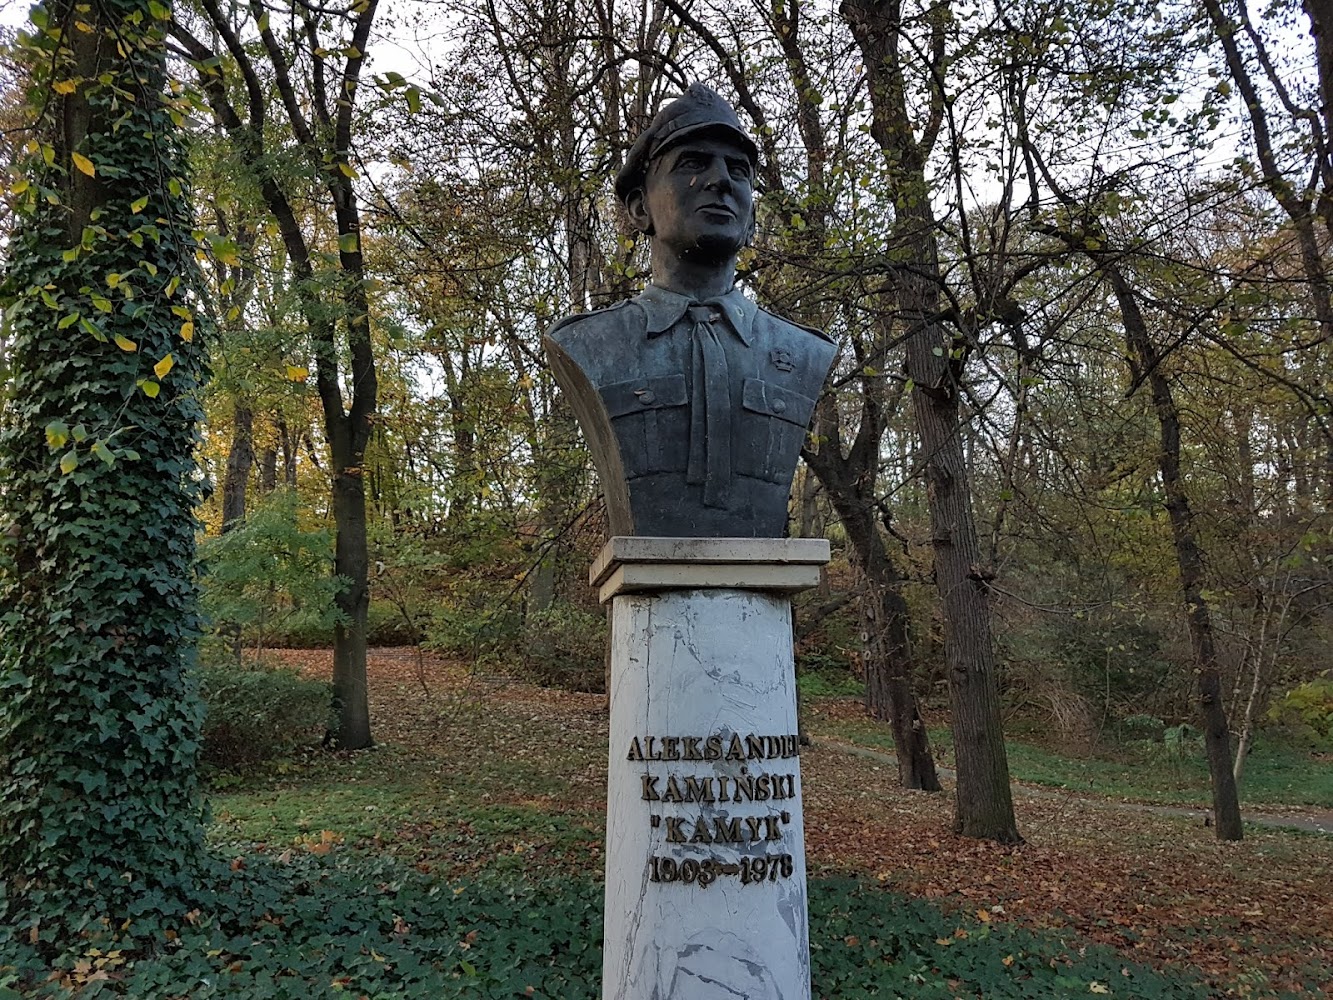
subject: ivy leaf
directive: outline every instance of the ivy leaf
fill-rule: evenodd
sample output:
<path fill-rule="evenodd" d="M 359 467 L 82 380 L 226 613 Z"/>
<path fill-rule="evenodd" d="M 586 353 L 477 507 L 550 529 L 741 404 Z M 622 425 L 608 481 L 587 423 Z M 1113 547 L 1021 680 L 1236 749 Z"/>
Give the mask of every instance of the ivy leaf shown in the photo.
<path fill-rule="evenodd" d="M 137 344 L 133 341 L 120 334 L 116 334 L 113 339 L 117 346 L 124 351 L 129 352 L 133 352 L 137 351 Z"/>
<path fill-rule="evenodd" d="M 154 365 L 153 371 L 158 379 L 164 379 L 175 365 L 173 354 L 169 353 Z"/>
<path fill-rule="evenodd" d="M 102 461 L 107 467 L 111 467 L 115 461 L 115 455 L 102 441 L 97 441 L 91 448 L 92 454 Z"/>
<path fill-rule="evenodd" d="M 70 432 L 68 425 L 61 421 L 52 421 L 45 426 L 45 434 L 49 447 L 53 450 L 60 448 L 69 440 Z"/>
<path fill-rule="evenodd" d="M 76 168 L 85 175 L 93 178 L 96 174 L 96 168 L 92 161 L 87 157 L 76 151 L 71 151 L 71 158 Z"/>

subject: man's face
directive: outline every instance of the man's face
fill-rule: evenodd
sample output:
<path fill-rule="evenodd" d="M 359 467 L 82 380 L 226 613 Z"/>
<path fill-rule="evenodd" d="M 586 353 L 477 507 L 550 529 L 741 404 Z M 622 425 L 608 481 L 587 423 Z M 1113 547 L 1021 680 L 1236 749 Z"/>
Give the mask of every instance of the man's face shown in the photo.
<path fill-rule="evenodd" d="M 641 196 L 632 197 L 629 206 L 631 216 L 640 228 L 653 233 L 654 245 L 681 257 L 721 262 L 735 255 L 749 240 L 753 223 L 753 173 L 750 159 L 742 147 L 725 137 L 703 135 L 682 140 L 654 159 L 649 167 Z"/>

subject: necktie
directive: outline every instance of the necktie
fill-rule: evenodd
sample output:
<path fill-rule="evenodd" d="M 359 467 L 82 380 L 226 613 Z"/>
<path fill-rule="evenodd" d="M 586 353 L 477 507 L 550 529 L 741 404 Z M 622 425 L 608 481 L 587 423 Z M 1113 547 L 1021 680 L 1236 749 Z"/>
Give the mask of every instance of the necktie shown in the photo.
<path fill-rule="evenodd" d="M 723 508 L 728 507 L 731 476 L 731 434 L 729 373 L 721 336 L 714 323 L 722 319 L 718 308 L 704 304 L 688 306 L 687 314 L 692 324 L 692 388 L 690 418 L 690 446 L 686 482 L 703 485 L 704 506 Z"/>

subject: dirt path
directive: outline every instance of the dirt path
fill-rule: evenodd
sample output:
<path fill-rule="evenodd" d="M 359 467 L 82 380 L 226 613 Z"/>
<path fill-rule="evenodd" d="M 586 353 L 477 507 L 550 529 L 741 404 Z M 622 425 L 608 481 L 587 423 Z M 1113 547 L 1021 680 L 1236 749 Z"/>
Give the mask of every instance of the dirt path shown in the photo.
<path fill-rule="evenodd" d="M 1061 789 L 1014 781 L 1013 787 L 1017 794 L 1025 797 L 1076 801 L 1093 808 L 1192 819 L 1206 826 L 1210 821 L 1207 807 L 1188 807 L 1126 801 L 1086 795 Z M 1244 819 L 1246 823 L 1274 829 L 1288 829 L 1333 836 L 1333 812 L 1316 810 L 1306 811 L 1250 810 L 1245 811 Z M 823 737 L 814 738 L 815 745 L 880 762 L 894 768 L 898 767 L 894 755 Z M 939 765 L 936 769 L 945 777 L 954 778 L 954 771 Z"/>

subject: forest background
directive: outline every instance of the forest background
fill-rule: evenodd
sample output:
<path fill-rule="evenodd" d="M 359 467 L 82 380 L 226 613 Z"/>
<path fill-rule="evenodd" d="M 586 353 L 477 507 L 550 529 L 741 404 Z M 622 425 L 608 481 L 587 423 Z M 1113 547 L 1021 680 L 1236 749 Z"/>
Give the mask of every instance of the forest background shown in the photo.
<path fill-rule="evenodd" d="M 364 642 L 411 641 L 580 688 L 599 686 L 602 615 L 582 577 L 603 532 L 596 480 L 541 354 L 540 336 L 557 318 L 633 295 L 646 276 L 645 243 L 629 228 L 608 187 L 629 143 L 663 99 L 700 77 L 730 94 L 761 143 L 759 230 L 740 276 L 765 306 L 833 332 L 844 346 L 813 426 L 793 499 L 792 534 L 829 534 L 842 552 L 827 589 L 801 612 L 798 631 L 805 669 L 865 679 L 871 714 L 891 721 L 910 787 L 931 779 L 908 737 L 917 697 L 946 702 L 946 640 L 995 618 L 995 661 L 1006 710 L 1075 743 L 1120 735 L 1217 734 L 1197 708 L 1201 678 L 1232 734 L 1228 767 L 1241 775 L 1256 726 L 1271 710 L 1328 735 L 1326 572 L 1333 459 L 1328 417 L 1330 162 L 1317 6 L 1051 5 L 682 6 L 665 1 L 631 9 L 595 4 L 177 8 L 171 43 L 202 96 L 190 120 L 208 291 L 199 307 L 217 327 L 202 462 L 213 491 L 200 510 L 204 537 L 205 585 L 215 633 L 256 646 L 335 641 L 342 746 L 370 743 L 364 704 Z M 354 64 L 362 79 L 351 100 L 331 101 L 330 90 Z M 941 570 L 938 545 L 959 549 L 962 566 Z M 949 605 L 959 591 L 981 594 L 981 604 Z"/>
<path fill-rule="evenodd" d="M 741 281 L 766 308 L 832 332 L 843 348 L 819 406 L 793 494 L 791 534 L 830 536 L 838 553 L 824 588 L 800 602 L 795 632 L 807 692 L 857 691 L 890 734 L 903 786 L 939 787 L 928 735 L 950 719 L 957 778 L 955 826 L 966 835 L 1017 842 L 1002 725 L 1081 751 L 1166 747 L 1208 759 L 1217 836 L 1240 837 L 1237 786 L 1258 733 L 1315 765 L 1333 738 L 1326 592 L 1333 471 L 1327 355 L 1333 323 L 1328 272 L 1333 12 L 1316 3 L 1049 3 L 637 4 L 590 3 L 228 4 L 200 0 L 161 9 L 177 127 L 190 137 L 193 234 L 205 287 L 171 307 L 183 341 L 208 330 L 213 373 L 196 398 L 208 415 L 199 453 L 205 688 L 247 669 L 245 652 L 290 645 L 334 646 L 332 743 L 348 751 L 371 746 L 367 647 L 410 643 L 494 672 L 585 691 L 601 688 L 605 620 L 583 578 L 606 529 L 586 453 L 541 355 L 540 335 L 561 317 L 631 296 L 646 277 L 646 242 L 630 229 L 609 188 L 631 141 L 663 100 L 702 78 L 731 98 L 761 147 L 758 236 L 741 261 Z M 45 438 L 68 476 L 84 461 L 131 462 L 109 439 L 47 424 Z M 26 145 L 23 60 L 8 64 L 4 133 L 15 161 Z M 172 362 L 135 385 L 150 400 L 172 379 Z M 17 173 L 6 184 L 11 213 L 35 193 Z M 129 296 L 113 271 L 92 308 Z M 19 371 L 5 368 L 5 407 L 15 410 Z"/>

